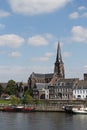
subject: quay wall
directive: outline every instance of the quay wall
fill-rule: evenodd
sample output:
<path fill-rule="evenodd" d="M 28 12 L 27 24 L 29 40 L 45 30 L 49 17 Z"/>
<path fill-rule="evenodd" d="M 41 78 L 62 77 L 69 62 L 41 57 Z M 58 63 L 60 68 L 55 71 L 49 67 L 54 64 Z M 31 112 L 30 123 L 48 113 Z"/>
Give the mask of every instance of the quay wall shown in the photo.
<path fill-rule="evenodd" d="M 41 104 L 37 105 L 34 106 L 37 112 L 38 111 L 41 112 L 39 111 L 43 112 L 47 112 L 45 111 L 50 112 L 64 112 L 64 106 L 69 105 L 86 105 L 87 107 L 87 101 L 85 100 L 48 100 L 50 101 L 45 101 L 45 104 Z"/>
<path fill-rule="evenodd" d="M 34 108 L 36 108 L 34 109 L 38 112 L 64 112 L 64 107 L 68 105 L 86 105 L 87 107 L 87 100 L 41 100 L 41 103 L 37 104 L 32 104 L 34 105 L 28 104 L 29 107 Z M 8 105 L 1 104 L 0 107 L 1 109 L 3 106 L 7 106 Z"/>

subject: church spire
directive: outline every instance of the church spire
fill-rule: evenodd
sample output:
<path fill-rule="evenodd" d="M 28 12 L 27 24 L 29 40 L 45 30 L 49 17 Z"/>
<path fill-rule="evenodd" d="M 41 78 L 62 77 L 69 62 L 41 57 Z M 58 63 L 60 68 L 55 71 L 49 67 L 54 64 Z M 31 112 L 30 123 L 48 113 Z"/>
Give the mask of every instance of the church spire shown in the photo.
<path fill-rule="evenodd" d="M 61 54 L 60 43 L 58 41 L 57 51 L 56 62 L 60 62 L 63 63 Z"/>
<path fill-rule="evenodd" d="M 64 65 L 62 59 L 61 52 L 60 43 L 58 41 L 57 51 L 56 60 L 54 68 L 54 73 L 60 77 L 64 78 L 65 74 L 64 76 Z"/>

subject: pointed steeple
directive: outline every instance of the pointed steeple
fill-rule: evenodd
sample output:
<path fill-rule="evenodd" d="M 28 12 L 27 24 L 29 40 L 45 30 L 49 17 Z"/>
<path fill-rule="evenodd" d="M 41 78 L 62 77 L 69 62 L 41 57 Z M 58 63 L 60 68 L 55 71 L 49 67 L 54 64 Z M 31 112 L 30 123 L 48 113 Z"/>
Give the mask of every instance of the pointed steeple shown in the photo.
<path fill-rule="evenodd" d="M 62 59 L 61 52 L 60 43 L 58 41 L 57 51 L 56 60 L 54 68 L 54 73 L 60 77 L 64 78 L 65 74 L 64 76 L 64 65 Z"/>
<path fill-rule="evenodd" d="M 63 63 L 61 54 L 60 43 L 58 41 L 57 51 L 56 62 L 60 62 Z"/>

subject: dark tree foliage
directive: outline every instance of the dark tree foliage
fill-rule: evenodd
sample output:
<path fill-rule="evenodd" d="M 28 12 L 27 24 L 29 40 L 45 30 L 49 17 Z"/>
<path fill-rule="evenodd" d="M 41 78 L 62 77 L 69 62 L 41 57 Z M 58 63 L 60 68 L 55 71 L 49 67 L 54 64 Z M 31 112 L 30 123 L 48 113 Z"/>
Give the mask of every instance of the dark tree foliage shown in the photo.
<path fill-rule="evenodd" d="M 32 96 L 33 96 L 33 89 L 31 87 L 28 91 L 29 95 Z"/>
<path fill-rule="evenodd" d="M 7 84 L 6 91 L 5 89 L 6 93 L 8 93 L 10 95 L 14 95 L 16 93 L 17 85 L 15 81 L 13 80 L 9 80 Z"/>
<path fill-rule="evenodd" d="M 0 85 L 0 96 L 3 92 L 3 88 L 1 84 Z"/>

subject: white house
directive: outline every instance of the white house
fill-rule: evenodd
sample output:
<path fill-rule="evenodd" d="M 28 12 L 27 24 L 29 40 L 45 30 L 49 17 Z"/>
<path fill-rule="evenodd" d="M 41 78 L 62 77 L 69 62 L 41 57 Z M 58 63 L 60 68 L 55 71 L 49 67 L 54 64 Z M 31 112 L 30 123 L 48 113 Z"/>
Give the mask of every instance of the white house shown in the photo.
<path fill-rule="evenodd" d="M 73 98 L 76 99 L 83 99 L 81 100 L 87 99 L 87 80 L 79 80 L 75 87 L 73 89 Z"/>

